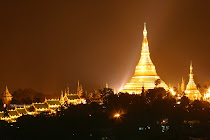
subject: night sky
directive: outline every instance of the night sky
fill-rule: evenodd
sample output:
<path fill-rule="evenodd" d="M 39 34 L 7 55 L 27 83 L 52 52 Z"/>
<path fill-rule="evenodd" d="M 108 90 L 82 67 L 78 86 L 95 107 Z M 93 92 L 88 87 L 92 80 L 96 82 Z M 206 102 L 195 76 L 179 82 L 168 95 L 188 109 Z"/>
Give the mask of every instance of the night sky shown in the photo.
<path fill-rule="evenodd" d="M 38 91 L 50 94 L 57 93 L 69 83 L 71 91 L 76 90 L 77 80 L 79 80 L 85 89 L 90 91 L 95 88 L 104 87 L 106 82 L 113 88 L 119 89 L 122 84 L 127 82 L 133 74 L 135 67 L 139 60 L 142 40 L 143 22 L 147 23 L 148 38 L 151 56 L 151 58 L 161 79 L 168 84 L 169 82 L 175 85 L 180 82 L 183 76 L 188 83 L 188 78 L 190 61 L 192 60 L 194 69 L 195 81 L 203 84 L 207 81 L 210 81 L 210 66 L 209 62 L 210 48 L 210 1 L 206 0 L 199 1 L 185 0 L 167 0 L 159 2 L 148 0 L 142 1 L 90 0 L 46 1 L 19 0 L 15 1 L 0 1 L 0 91 L 2 94 L 7 84 L 11 92 L 20 88 L 32 88 Z"/>

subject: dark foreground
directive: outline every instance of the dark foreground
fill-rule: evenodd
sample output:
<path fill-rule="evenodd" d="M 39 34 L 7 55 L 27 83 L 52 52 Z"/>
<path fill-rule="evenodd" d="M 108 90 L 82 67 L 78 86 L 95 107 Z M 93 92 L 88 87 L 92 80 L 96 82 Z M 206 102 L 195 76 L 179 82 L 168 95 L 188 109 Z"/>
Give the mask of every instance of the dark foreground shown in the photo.
<path fill-rule="evenodd" d="M 15 139 L 79 139 L 108 140 L 145 140 L 152 139 L 159 140 L 157 139 L 166 140 L 187 140 L 191 138 L 210 139 L 210 125 L 209 118 L 210 114 L 209 103 L 202 101 L 195 101 L 190 103 L 184 96 L 181 100 L 181 104 L 176 104 L 175 98 L 162 94 L 161 92 L 157 92 L 158 94 L 154 93 L 145 95 L 134 95 L 122 94 L 119 96 L 115 95 L 111 95 L 106 99 L 104 104 L 100 105 L 94 102 L 86 105 L 69 106 L 68 109 L 62 109 L 54 115 L 41 114 L 36 116 L 22 116 L 14 123 L 9 123 L 2 121 L 0 123 L 0 140 Z M 114 117 L 114 113 L 119 113 L 120 117 Z"/>

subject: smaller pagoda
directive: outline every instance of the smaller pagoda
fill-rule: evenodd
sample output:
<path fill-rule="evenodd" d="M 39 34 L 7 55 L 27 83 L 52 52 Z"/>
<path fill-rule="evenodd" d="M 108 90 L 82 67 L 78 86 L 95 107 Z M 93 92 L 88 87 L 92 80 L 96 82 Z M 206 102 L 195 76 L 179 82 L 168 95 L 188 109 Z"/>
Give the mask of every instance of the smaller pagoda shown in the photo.
<path fill-rule="evenodd" d="M 6 90 L 5 91 L 2 95 L 2 100 L 5 108 L 10 106 L 10 103 L 12 99 L 13 98 L 8 89 L 6 85 Z"/>
<path fill-rule="evenodd" d="M 197 88 L 195 83 L 194 80 L 193 75 L 194 75 L 192 71 L 193 69 L 192 64 L 191 62 L 190 68 L 189 81 L 186 87 L 185 93 L 187 97 L 191 100 L 200 100 L 202 96 Z"/>

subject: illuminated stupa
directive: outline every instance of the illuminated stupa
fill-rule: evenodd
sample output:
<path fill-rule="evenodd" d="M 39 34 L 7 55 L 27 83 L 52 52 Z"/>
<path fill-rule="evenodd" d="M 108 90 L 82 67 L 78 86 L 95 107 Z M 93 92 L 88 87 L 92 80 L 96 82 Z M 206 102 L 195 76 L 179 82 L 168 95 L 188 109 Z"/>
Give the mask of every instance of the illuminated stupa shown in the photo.
<path fill-rule="evenodd" d="M 130 94 L 138 94 L 142 92 L 142 88 L 143 86 L 145 90 L 149 89 L 153 89 L 156 87 L 162 87 L 168 90 L 168 86 L 161 80 L 158 80 L 160 78 L 157 74 L 155 67 L 151 60 L 150 55 L 148 43 L 147 36 L 146 23 L 144 23 L 143 38 L 142 45 L 141 56 L 139 62 L 136 67 L 134 75 L 128 83 L 124 86 L 122 90 L 118 91 L 121 92 L 127 92 Z M 159 83 L 157 84 L 155 84 L 157 80 L 159 81 Z"/>
<path fill-rule="evenodd" d="M 189 81 L 186 87 L 185 93 L 187 97 L 191 100 L 200 100 L 202 95 L 200 93 L 196 86 L 196 85 L 193 78 L 193 74 L 192 70 L 193 70 L 192 64 L 191 63 L 190 68 Z"/>

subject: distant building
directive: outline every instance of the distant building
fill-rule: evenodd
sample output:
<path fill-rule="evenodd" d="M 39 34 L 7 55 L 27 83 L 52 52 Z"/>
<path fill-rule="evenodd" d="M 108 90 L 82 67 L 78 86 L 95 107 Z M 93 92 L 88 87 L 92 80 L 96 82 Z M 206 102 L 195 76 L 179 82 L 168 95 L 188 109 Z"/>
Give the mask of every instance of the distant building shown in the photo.
<path fill-rule="evenodd" d="M 7 107 L 9 106 L 11 101 L 12 101 L 12 96 L 9 91 L 7 87 L 7 85 L 4 93 L 3 92 L 2 99 L 4 106 L 4 107 L 8 106 Z"/>
<path fill-rule="evenodd" d="M 193 78 L 193 74 L 194 75 L 192 70 L 193 70 L 192 64 L 191 63 L 190 68 L 189 81 L 186 87 L 185 93 L 187 97 L 191 100 L 200 100 L 202 96 L 197 88 Z"/>
<path fill-rule="evenodd" d="M 16 111 L 18 110 L 15 110 L 11 109 L 13 110 L 8 110 L 9 117 L 13 120 L 15 120 L 19 117 L 22 116 Z"/>
<path fill-rule="evenodd" d="M 181 90 L 182 93 L 184 93 L 185 89 L 185 81 L 182 76 Z"/>
<path fill-rule="evenodd" d="M 55 111 L 58 110 L 60 110 L 61 106 L 61 101 L 60 103 L 59 99 L 45 99 L 45 103 L 48 104 L 49 108 Z"/>
<path fill-rule="evenodd" d="M 82 84 L 81 86 L 78 79 L 77 92 L 77 94 L 80 98 L 82 96 L 83 92 Z M 67 94 L 69 94 L 68 92 Z"/>
<path fill-rule="evenodd" d="M 51 109 L 50 109 L 48 104 L 46 103 L 32 103 L 32 105 L 35 109 L 35 112 L 38 114 L 43 112 L 47 112 L 50 113 L 51 111 Z"/>
<path fill-rule="evenodd" d="M 17 118 L 21 116 L 21 114 L 19 114 L 16 110 L 10 109 L 12 110 L 2 111 L 0 113 L 0 120 L 4 120 L 8 122 L 15 122 Z"/>
<path fill-rule="evenodd" d="M 36 114 L 35 109 L 35 107 L 31 105 L 25 105 L 24 107 L 26 110 L 28 115 L 35 115 Z"/>
<path fill-rule="evenodd" d="M 28 113 L 25 107 L 16 107 L 15 110 L 21 115 L 27 115 Z"/>
<path fill-rule="evenodd" d="M 64 99 L 64 100 L 67 104 L 71 104 L 75 105 L 80 104 L 86 104 L 86 100 L 82 98 L 80 98 L 78 94 L 69 94 L 67 95 L 66 93 L 64 97 L 61 95 L 60 102 L 63 101 L 63 97 Z"/>
<path fill-rule="evenodd" d="M 69 92 L 69 88 L 67 85 L 67 91 L 66 89 L 63 97 L 63 91 L 61 91 L 61 95 L 60 100 L 61 105 L 64 105 L 65 103 L 70 104 L 76 105 L 79 104 L 86 104 L 86 100 L 83 98 L 82 97 L 83 90 L 82 85 L 81 86 L 78 80 L 77 90 L 76 94 L 70 93 Z"/>

